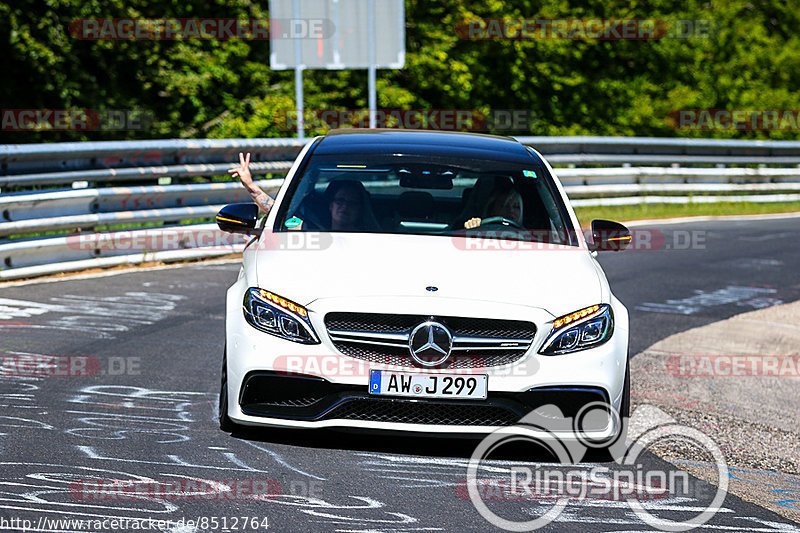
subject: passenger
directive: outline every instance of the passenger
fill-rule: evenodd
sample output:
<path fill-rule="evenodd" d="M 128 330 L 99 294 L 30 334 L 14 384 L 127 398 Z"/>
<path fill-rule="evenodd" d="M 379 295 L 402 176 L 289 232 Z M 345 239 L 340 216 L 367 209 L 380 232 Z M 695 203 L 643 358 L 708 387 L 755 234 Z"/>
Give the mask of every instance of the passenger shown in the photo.
<path fill-rule="evenodd" d="M 274 198 L 271 197 L 253 182 L 249 168 L 250 157 L 250 153 L 246 153 L 246 157 L 241 153 L 239 153 L 240 166 L 227 171 L 234 176 L 239 178 L 242 184 L 248 192 L 253 200 L 264 214 L 268 214 L 274 203 Z"/>
<path fill-rule="evenodd" d="M 476 217 L 471 218 L 464 223 L 465 229 L 472 229 L 480 226 L 483 220 L 493 217 L 501 217 L 512 221 L 521 226 L 523 225 L 523 200 L 521 194 L 515 189 L 511 188 L 506 190 L 500 190 L 496 191 L 490 196 L 485 208 L 482 218 Z"/>

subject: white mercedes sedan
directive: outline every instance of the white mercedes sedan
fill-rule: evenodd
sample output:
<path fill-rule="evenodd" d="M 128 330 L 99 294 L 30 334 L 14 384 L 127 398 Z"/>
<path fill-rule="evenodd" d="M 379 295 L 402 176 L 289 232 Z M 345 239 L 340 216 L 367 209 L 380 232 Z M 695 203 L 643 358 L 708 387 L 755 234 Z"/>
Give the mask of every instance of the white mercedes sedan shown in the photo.
<path fill-rule="evenodd" d="M 632 237 L 623 225 L 596 219 L 587 240 L 552 168 L 537 151 L 510 138 L 465 133 L 393 130 L 341 130 L 314 139 L 305 146 L 283 182 L 269 215 L 261 216 L 255 204 L 232 204 L 220 211 L 216 221 L 222 230 L 254 235 L 244 253 L 241 275 L 227 293 L 226 346 L 223 358 L 219 417 L 221 429 L 232 431 L 245 425 L 297 428 L 344 428 L 448 434 L 480 434 L 516 425 L 527 415 L 557 409 L 585 438 L 612 441 L 622 431 L 620 421 L 629 411 L 628 312 L 614 296 L 596 258 L 596 251 L 625 249 Z M 599 405 L 609 414 L 604 418 L 582 416 Z"/>

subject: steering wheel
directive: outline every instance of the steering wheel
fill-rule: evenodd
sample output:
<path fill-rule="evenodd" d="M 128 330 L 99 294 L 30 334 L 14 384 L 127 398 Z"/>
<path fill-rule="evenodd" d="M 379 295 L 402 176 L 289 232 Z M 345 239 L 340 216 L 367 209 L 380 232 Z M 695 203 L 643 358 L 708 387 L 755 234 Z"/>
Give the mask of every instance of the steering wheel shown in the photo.
<path fill-rule="evenodd" d="M 480 226 L 492 225 L 509 226 L 518 229 L 523 230 L 527 229 L 525 227 L 515 221 L 499 216 L 494 216 L 481 220 Z"/>

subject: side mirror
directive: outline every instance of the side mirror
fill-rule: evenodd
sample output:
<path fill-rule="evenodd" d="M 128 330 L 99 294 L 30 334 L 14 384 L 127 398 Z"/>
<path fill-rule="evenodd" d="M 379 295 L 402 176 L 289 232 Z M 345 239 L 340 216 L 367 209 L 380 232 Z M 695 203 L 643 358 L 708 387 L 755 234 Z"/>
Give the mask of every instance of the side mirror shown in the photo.
<path fill-rule="evenodd" d="M 632 236 L 629 229 L 623 225 L 612 221 L 598 219 L 591 222 L 593 243 L 589 243 L 589 249 L 593 251 L 621 251 L 628 247 L 632 239 Z"/>
<path fill-rule="evenodd" d="M 259 210 L 255 203 L 238 203 L 228 205 L 222 208 L 216 216 L 216 222 L 219 228 L 223 231 L 234 233 L 254 234 L 259 232 L 256 227 Z"/>

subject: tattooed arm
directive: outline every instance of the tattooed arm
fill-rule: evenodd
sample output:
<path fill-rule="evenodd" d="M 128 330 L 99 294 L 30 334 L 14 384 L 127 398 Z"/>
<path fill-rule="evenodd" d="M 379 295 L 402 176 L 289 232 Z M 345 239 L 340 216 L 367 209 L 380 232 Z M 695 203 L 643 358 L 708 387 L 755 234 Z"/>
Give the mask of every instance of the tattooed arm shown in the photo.
<path fill-rule="evenodd" d="M 263 213 L 268 214 L 274 203 L 274 199 L 267 194 L 254 183 L 249 170 L 250 153 L 245 154 L 239 153 L 240 167 L 228 170 L 229 173 L 239 178 L 241 182 L 259 208 Z"/>

